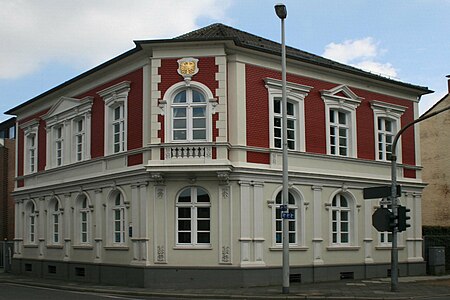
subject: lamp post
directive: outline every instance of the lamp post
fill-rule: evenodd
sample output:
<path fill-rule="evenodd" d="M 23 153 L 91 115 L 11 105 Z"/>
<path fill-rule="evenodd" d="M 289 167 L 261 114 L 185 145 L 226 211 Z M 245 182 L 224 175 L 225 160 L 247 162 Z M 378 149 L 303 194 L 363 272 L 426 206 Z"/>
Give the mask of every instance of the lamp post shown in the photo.
<path fill-rule="evenodd" d="M 284 4 L 279 3 L 274 6 L 276 14 L 281 19 L 281 36 L 282 54 L 281 52 L 282 60 L 282 183 L 282 204 L 285 209 L 287 209 L 289 196 L 288 189 L 288 155 L 287 132 L 287 107 L 286 84 L 286 57 L 285 34 L 285 30 L 284 21 L 287 16 L 287 10 Z M 282 292 L 284 294 L 289 294 L 289 230 L 288 231 L 289 221 L 287 218 L 283 218 L 282 225 L 282 246 L 283 250 L 282 261 L 282 275 L 283 279 Z"/>
<path fill-rule="evenodd" d="M 393 215 L 398 223 L 398 213 L 397 190 L 397 160 L 396 147 L 401 134 L 405 132 L 405 130 L 415 124 L 425 120 L 450 109 L 450 106 L 425 115 L 424 115 L 413 121 L 409 123 L 399 130 L 399 131 L 395 136 L 392 144 L 391 155 L 391 207 Z M 392 231 L 392 237 L 391 260 L 391 292 L 398 292 L 398 251 L 397 242 L 398 228 L 399 227 L 395 226 Z"/>

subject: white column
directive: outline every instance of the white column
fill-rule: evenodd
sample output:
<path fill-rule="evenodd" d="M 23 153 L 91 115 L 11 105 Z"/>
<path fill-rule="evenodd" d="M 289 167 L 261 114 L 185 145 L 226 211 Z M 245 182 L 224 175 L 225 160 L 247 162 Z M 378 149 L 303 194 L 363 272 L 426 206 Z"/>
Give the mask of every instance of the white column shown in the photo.
<path fill-rule="evenodd" d="M 241 230 L 239 239 L 241 251 L 241 265 L 249 264 L 251 260 L 250 252 L 251 242 L 252 241 L 251 234 L 250 222 L 251 218 L 250 211 L 250 182 L 241 181 L 239 182 L 240 188 L 240 215 L 241 217 L 240 222 L 240 226 Z"/>
<path fill-rule="evenodd" d="M 264 235 L 263 205 L 264 197 L 264 183 L 260 182 L 253 183 L 254 188 L 253 193 L 253 229 L 254 257 L 255 263 L 265 265 L 263 257 Z"/>
<path fill-rule="evenodd" d="M 64 195 L 64 207 L 63 214 L 62 218 L 64 223 L 64 233 L 63 231 L 64 237 L 64 256 L 63 260 L 68 261 L 70 260 L 71 240 L 71 234 L 72 236 L 71 228 L 73 212 L 73 206 L 70 193 L 68 193 Z"/>
<path fill-rule="evenodd" d="M 313 265 L 323 265 L 324 263 L 322 256 L 322 245 L 323 241 L 322 232 L 322 212 L 323 208 L 322 197 L 322 186 L 312 186 L 311 188 L 313 191 Z"/>
<path fill-rule="evenodd" d="M 49 169 L 51 168 L 53 164 L 52 157 L 53 149 L 51 133 L 52 132 L 51 127 L 46 127 L 46 163 L 45 170 Z"/>
<path fill-rule="evenodd" d="M 364 226 L 364 255 L 365 263 L 367 264 L 374 263 L 374 261 L 372 255 L 372 246 L 373 242 L 372 231 L 373 225 L 372 227 L 372 222 L 373 206 L 374 202 L 371 200 L 365 200 L 364 205 L 364 221 L 365 219 Z"/>
<path fill-rule="evenodd" d="M 103 202 L 103 196 L 102 189 L 96 189 L 95 192 L 94 208 L 95 212 L 95 220 L 94 224 L 95 232 L 95 236 L 94 240 L 95 244 L 94 246 L 95 252 L 95 258 L 93 262 L 98 263 L 102 262 L 102 252 L 103 242 L 102 237 L 103 229 L 102 225 L 108 220 L 102 218 L 104 209 Z"/>

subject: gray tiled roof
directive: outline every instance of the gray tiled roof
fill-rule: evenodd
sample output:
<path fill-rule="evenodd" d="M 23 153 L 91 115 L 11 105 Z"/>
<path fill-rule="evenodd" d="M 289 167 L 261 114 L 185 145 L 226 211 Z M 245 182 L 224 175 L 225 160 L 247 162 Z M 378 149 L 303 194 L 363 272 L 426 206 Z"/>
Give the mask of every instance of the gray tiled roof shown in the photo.
<path fill-rule="evenodd" d="M 242 47 L 259 51 L 280 55 L 281 53 L 281 44 L 234 28 L 220 23 L 216 23 L 210 25 L 174 38 L 173 40 L 196 41 L 221 40 L 233 40 L 236 45 Z M 286 53 L 287 57 L 293 59 L 330 68 L 363 76 L 408 87 L 421 90 L 426 94 L 432 92 L 426 87 L 419 86 L 406 83 L 384 77 L 347 65 L 313 54 L 291 47 L 286 46 Z"/>

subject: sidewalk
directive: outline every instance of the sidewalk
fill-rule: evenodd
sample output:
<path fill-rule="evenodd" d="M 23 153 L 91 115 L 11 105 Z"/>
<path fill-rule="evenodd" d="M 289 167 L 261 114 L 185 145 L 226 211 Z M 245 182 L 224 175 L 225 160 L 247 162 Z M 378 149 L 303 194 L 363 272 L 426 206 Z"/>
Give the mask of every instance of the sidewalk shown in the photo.
<path fill-rule="evenodd" d="M 151 296 L 187 299 L 303 299 L 362 299 L 366 300 L 373 299 L 426 299 L 426 297 L 438 297 L 450 299 L 450 275 L 445 276 L 399 277 L 399 292 L 390 292 L 390 278 L 385 278 L 369 280 L 350 280 L 336 282 L 292 284 L 289 295 L 281 295 L 281 286 L 256 287 L 248 288 L 213 289 L 166 289 L 136 288 L 100 285 L 78 282 L 72 282 L 14 275 L 6 273 L 0 273 L 0 282 L 2 282 L 83 292 L 89 292 L 131 296 L 136 297 L 147 297 Z"/>

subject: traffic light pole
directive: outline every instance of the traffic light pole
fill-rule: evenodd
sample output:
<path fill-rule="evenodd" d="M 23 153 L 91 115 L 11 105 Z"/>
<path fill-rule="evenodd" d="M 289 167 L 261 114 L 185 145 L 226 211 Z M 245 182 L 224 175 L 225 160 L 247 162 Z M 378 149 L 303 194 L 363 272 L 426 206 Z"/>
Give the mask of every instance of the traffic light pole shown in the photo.
<path fill-rule="evenodd" d="M 397 189 L 397 159 L 396 148 L 398 141 L 400 137 L 405 131 L 407 129 L 413 125 L 432 117 L 445 111 L 450 110 L 450 106 L 429 114 L 423 115 L 417 119 L 401 128 L 394 138 L 392 145 L 391 160 L 391 206 L 392 212 L 398 225 L 398 212 Z M 397 245 L 398 227 L 394 226 L 392 233 L 391 263 L 391 292 L 398 292 L 398 249 Z"/>

